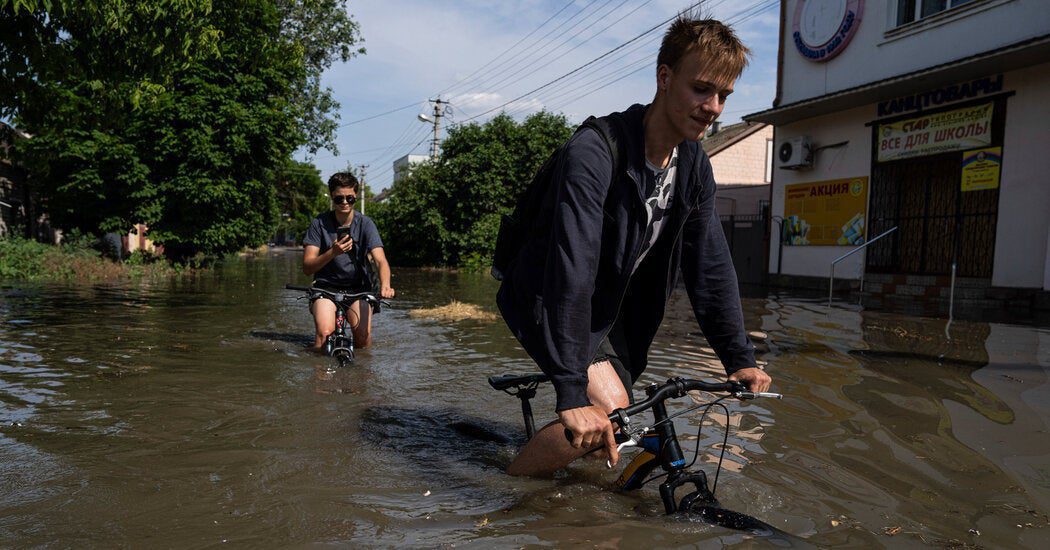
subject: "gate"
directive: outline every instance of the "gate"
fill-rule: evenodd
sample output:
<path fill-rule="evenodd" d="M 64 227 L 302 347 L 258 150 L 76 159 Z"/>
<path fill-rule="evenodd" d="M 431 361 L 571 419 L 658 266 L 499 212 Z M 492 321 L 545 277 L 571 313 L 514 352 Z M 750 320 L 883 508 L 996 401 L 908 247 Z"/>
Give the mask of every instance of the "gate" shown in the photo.
<path fill-rule="evenodd" d="M 747 216 L 721 216 L 720 218 L 740 284 L 767 284 L 767 274 L 769 220 L 767 215 L 749 215 Z"/>

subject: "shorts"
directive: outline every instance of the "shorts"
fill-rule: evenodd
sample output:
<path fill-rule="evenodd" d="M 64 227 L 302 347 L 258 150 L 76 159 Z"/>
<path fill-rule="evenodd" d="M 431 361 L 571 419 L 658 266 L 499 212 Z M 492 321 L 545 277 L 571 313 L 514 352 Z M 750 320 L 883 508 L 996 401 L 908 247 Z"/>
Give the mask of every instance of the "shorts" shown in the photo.
<path fill-rule="evenodd" d="M 372 313 L 372 309 L 371 304 L 364 300 L 358 300 L 359 306 L 360 319 L 355 320 L 358 322 L 351 322 L 351 326 L 368 326 L 368 320 Z M 320 288 L 333 292 L 343 292 L 345 293 L 360 292 L 364 291 L 353 291 L 341 288 L 326 286 L 317 286 Z M 314 296 L 310 298 L 310 310 L 313 311 L 312 304 L 317 300 L 323 298 L 320 296 Z M 352 313 L 348 310 L 347 310 L 348 314 Z"/>

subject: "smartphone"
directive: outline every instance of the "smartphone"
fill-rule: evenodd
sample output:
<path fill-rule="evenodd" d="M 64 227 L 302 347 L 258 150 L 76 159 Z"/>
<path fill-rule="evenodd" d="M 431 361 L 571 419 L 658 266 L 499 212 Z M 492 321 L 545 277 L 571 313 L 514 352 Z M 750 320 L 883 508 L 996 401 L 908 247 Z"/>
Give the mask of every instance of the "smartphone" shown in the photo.
<path fill-rule="evenodd" d="M 336 240 L 342 240 L 345 236 L 349 236 L 351 233 L 351 228 L 346 226 L 337 228 L 336 236 Z"/>

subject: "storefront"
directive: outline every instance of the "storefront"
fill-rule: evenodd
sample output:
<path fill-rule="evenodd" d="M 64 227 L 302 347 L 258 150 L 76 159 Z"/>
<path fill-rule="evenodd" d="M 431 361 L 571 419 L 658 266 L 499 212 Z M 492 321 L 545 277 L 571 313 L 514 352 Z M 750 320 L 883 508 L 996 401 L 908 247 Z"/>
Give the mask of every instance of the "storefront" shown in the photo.
<path fill-rule="evenodd" d="M 774 124 L 778 163 L 773 175 L 771 202 L 773 214 L 783 219 L 782 244 L 775 237 L 770 248 L 770 272 L 791 276 L 827 279 L 832 262 L 871 240 L 876 242 L 836 264 L 836 276 L 854 280 L 870 274 L 884 274 L 942 285 L 955 264 L 958 277 L 984 282 L 987 287 L 1050 290 L 1050 149 L 1046 144 L 1050 113 L 1050 15 L 1034 6 L 1002 0 L 978 0 L 900 24 L 895 3 L 843 1 L 820 4 L 831 9 L 805 26 L 808 1 L 788 0 L 782 7 L 781 61 L 777 107 L 744 118 Z"/>

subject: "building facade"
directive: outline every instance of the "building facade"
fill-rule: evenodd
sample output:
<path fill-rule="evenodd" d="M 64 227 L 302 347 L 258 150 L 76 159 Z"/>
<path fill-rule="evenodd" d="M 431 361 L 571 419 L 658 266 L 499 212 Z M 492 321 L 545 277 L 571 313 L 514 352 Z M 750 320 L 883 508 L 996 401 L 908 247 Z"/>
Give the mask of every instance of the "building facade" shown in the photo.
<path fill-rule="evenodd" d="M 700 142 L 710 159 L 714 176 L 717 183 L 716 209 L 720 216 L 756 216 L 768 214 L 769 193 L 772 171 L 773 126 L 761 123 L 744 122 L 723 127 L 713 126 L 711 132 Z"/>
<path fill-rule="evenodd" d="M 771 210 L 776 220 L 783 220 L 783 243 L 771 238 L 769 271 L 795 276 L 827 278 L 833 260 L 890 230 L 888 234 L 837 265 L 835 276 L 856 279 L 876 274 L 939 282 L 952 274 L 998 288 L 1050 290 L 1050 155 L 1044 142 L 1050 115 L 1050 8 L 1040 0 L 783 0 L 782 5 L 777 98 L 773 108 L 744 118 L 775 125 Z"/>
<path fill-rule="evenodd" d="M 397 159 L 392 163 L 393 173 L 393 181 L 395 183 L 407 175 L 412 165 L 418 164 L 429 159 L 430 157 L 423 155 L 416 155 L 408 154 Z"/>

